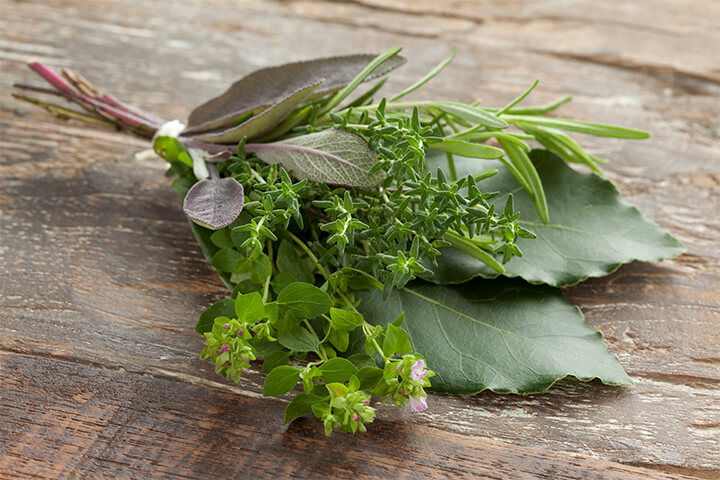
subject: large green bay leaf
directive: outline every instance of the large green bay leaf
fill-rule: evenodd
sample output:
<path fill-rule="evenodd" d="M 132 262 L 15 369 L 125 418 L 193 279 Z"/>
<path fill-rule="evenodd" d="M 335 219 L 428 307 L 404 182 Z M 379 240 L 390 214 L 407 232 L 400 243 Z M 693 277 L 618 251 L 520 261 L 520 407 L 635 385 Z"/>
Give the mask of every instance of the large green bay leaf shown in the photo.
<path fill-rule="evenodd" d="M 591 277 L 601 277 L 634 260 L 656 262 L 682 254 L 685 250 L 682 244 L 646 217 L 635 207 L 626 202 L 611 182 L 594 174 L 582 174 L 570 168 L 557 156 L 545 150 L 534 150 L 529 154 L 541 178 L 546 193 L 551 222 L 545 226 L 539 219 L 531 199 L 507 169 L 497 162 L 455 157 L 455 166 L 459 177 L 496 167 L 501 172 L 477 185 L 483 191 L 498 191 L 502 194 L 493 201 L 501 210 L 508 192 L 513 194 L 521 225 L 537 234 L 537 239 L 519 239 L 518 244 L 524 257 L 513 257 L 505 266 L 505 276 L 522 278 L 533 284 L 543 283 L 555 286 L 570 286 Z M 461 284 L 477 276 L 492 278 L 499 274 L 478 260 L 453 248 L 444 248 L 438 260 L 438 266 L 431 267 L 435 274 L 426 279 L 439 284 Z M 433 159 L 432 163 L 439 167 L 438 159 Z"/>
<path fill-rule="evenodd" d="M 412 347 L 425 356 L 429 367 L 437 373 L 432 379 L 433 391 L 457 394 L 473 394 L 487 389 L 500 393 L 536 393 L 546 390 L 562 377 L 571 376 L 587 381 L 597 378 L 609 385 L 633 384 L 613 355 L 608 352 L 601 333 L 587 326 L 579 309 L 567 302 L 560 290 L 545 286 L 530 285 L 519 280 L 500 278 L 492 280 L 476 279 L 463 285 L 441 286 L 418 281 L 391 293 L 387 300 L 383 301 L 381 292 L 377 290 L 359 292 L 362 299 L 359 309 L 369 323 L 387 325 L 404 312 L 406 320 L 402 327 L 407 330 Z"/>

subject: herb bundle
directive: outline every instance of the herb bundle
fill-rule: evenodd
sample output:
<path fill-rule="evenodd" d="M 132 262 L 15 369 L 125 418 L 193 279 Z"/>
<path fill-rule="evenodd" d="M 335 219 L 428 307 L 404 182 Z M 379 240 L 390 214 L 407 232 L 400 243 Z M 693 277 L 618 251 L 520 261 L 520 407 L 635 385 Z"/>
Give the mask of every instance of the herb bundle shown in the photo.
<path fill-rule="evenodd" d="M 579 310 L 568 303 L 558 288 L 603 275 L 632 260 L 657 261 L 683 253 L 683 246 L 627 203 L 601 172 L 605 161 L 588 153 L 569 135 L 575 133 L 630 139 L 647 138 L 645 131 L 547 116 L 571 98 L 538 107 L 518 106 L 537 85 L 537 81 L 509 104 L 496 108 L 453 101 L 408 101 L 404 99 L 448 66 L 455 53 L 414 84 L 394 95 L 378 95 L 390 72 L 404 63 L 397 47 L 377 56 L 356 55 L 289 64 L 257 71 L 236 82 L 222 95 L 192 110 L 187 125 L 163 119 L 102 93 L 83 77 L 65 68 L 60 76 L 40 63 L 29 64 L 53 89 L 22 85 L 17 88 L 61 97 L 80 106 L 80 110 L 16 93 L 16 97 L 47 109 L 52 114 L 117 129 L 153 140 L 153 153 L 164 158 L 198 243 L 233 294 L 203 311 L 195 329 L 206 338 L 201 356 L 213 362 L 217 373 L 237 382 L 253 361 L 263 358 L 264 396 L 283 395 L 302 385 L 285 410 L 285 423 L 310 412 L 322 420 L 326 433 L 364 431 L 375 416 L 372 396 L 414 412 L 427 409 L 427 390 L 468 395 L 488 388 L 496 392 L 536 393 L 569 374 L 585 381 L 597 378 L 610 385 L 633 383 L 604 345 L 601 334 L 586 325 Z M 580 174 L 566 163 L 585 164 L 593 173 Z M 370 80 L 376 82 L 359 95 L 357 89 Z M 544 148 L 531 150 L 528 142 L 535 142 Z"/>

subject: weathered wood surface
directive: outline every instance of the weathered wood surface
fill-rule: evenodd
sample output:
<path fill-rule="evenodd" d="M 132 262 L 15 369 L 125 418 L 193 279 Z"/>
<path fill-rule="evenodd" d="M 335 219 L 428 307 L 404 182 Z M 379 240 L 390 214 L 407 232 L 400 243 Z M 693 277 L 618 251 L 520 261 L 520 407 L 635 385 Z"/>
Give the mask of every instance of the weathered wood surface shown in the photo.
<path fill-rule="evenodd" d="M 158 1 L 137 5 L 108 1 L 2 2 L 0 10 L 0 350 L 0 478 L 161 477 L 216 478 L 251 471 L 258 477 L 346 476 L 350 470 L 381 478 L 461 477 L 620 478 L 685 475 L 716 479 L 720 472 L 720 222 L 720 4 L 710 1 L 629 1 L 462 2 L 363 0 L 342 2 Z M 503 104 L 539 76 L 542 87 L 532 96 L 538 104 L 569 92 L 576 96 L 563 115 L 649 129 L 654 138 L 644 143 L 582 138 L 592 151 L 614 160 L 606 170 L 629 200 L 688 245 L 688 255 L 658 265 L 632 264 L 603 279 L 592 280 L 567 290 L 637 383 L 632 389 L 564 381 L 545 394 L 525 397 L 485 393 L 466 398 L 433 396 L 429 412 L 411 417 L 383 406 L 369 435 L 325 441 L 316 423 L 302 420 L 284 428 L 279 424 L 283 402 L 258 399 L 263 375 L 254 369 L 238 387 L 224 382 L 198 356 L 202 340 L 192 330 L 197 314 L 226 292 L 195 243 L 159 161 L 136 161 L 131 154 L 147 145 L 121 135 L 56 121 L 9 98 L 10 83 L 34 80 L 23 64 L 29 58 L 76 69 L 118 96 L 170 118 L 185 118 L 190 107 L 223 90 L 230 81 L 256 68 L 292 60 L 405 45 L 410 64 L 394 74 L 388 89 L 404 87 L 445 56 L 454 42 L 461 47 L 455 64 L 421 95 L 463 99 L 484 98 L 487 103 Z M 268 448 L 271 461 L 257 453 Z"/>

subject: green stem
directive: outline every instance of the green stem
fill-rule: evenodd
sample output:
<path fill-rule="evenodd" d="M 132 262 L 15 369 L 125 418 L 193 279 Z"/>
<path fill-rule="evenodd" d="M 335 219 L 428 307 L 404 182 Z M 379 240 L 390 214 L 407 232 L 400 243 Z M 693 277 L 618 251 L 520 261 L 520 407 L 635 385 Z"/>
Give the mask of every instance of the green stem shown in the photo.
<path fill-rule="evenodd" d="M 446 151 L 446 155 L 448 168 L 450 180 L 454 182 L 457 181 L 457 175 L 454 160 L 454 158 L 452 154 Z"/>
<path fill-rule="evenodd" d="M 449 241 L 454 248 L 468 254 L 481 261 L 500 274 L 504 274 L 504 268 L 497 260 L 484 250 L 473 243 L 469 239 L 449 230 L 445 235 L 445 239 Z"/>
<path fill-rule="evenodd" d="M 303 322 L 309 330 L 317 339 L 319 343 L 318 351 L 316 352 L 320 357 L 322 361 L 326 361 L 328 358 L 319 337 L 307 319 L 304 319 Z"/>
<path fill-rule="evenodd" d="M 112 122 L 64 107 L 48 102 L 16 93 L 12 93 L 13 97 L 21 101 L 29 103 L 41 107 L 45 109 L 54 116 L 63 119 L 73 119 L 89 123 L 106 127 L 117 130 L 118 127 Z"/>
<path fill-rule="evenodd" d="M 330 277 L 327 272 L 319 262 L 317 258 L 309 248 L 302 240 L 292 233 L 286 230 L 287 235 L 305 252 L 314 264 L 318 269 L 322 276 L 328 281 Z"/>
<path fill-rule="evenodd" d="M 269 288 L 272 275 L 269 275 L 266 279 L 264 285 L 262 302 L 266 304 L 269 296 Z"/>

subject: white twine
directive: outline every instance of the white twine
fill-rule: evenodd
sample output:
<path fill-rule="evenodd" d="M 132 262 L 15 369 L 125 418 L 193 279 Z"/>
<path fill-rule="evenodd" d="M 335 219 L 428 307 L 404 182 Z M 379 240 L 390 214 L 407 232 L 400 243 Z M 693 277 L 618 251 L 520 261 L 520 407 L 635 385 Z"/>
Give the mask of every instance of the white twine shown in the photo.
<path fill-rule="evenodd" d="M 193 162 L 193 171 L 195 176 L 199 181 L 209 177 L 209 172 L 205 161 L 209 154 L 203 150 L 194 148 L 189 148 L 188 152 Z M 165 123 L 158 128 L 152 139 L 153 144 L 157 138 L 165 136 L 177 139 L 187 126 L 176 118 Z M 135 154 L 135 159 L 139 161 L 144 161 L 156 158 L 159 158 L 153 149 L 148 149 Z"/>

